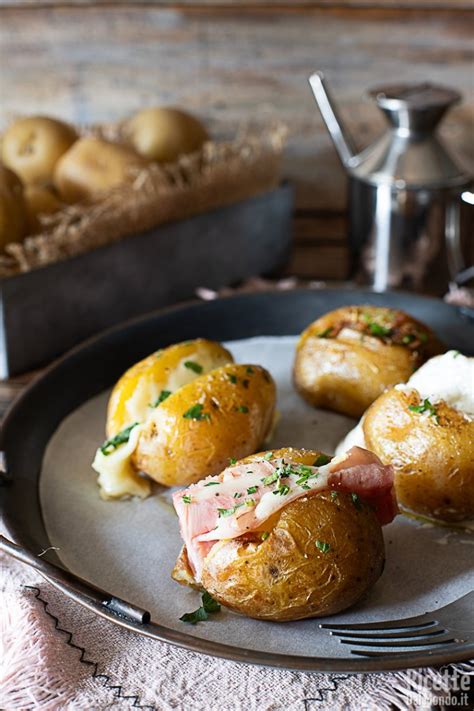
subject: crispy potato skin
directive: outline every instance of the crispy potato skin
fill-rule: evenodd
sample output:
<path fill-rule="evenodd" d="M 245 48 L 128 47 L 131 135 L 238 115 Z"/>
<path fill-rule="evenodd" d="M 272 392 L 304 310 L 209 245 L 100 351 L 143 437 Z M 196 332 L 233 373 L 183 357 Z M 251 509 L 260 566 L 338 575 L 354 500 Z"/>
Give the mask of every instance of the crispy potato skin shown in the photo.
<path fill-rule="evenodd" d="M 259 366 L 229 364 L 199 377 L 179 389 L 158 406 L 148 419 L 133 456 L 133 465 L 158 482 L 168 486 L 185 486 L 211 474 L 217 473 L 227 466 L 230 458 L 244 457 L 260 447 L 271 429 L 276 397 L 276 388 L 273 380 L 267 371 Z M 183 415 L 198 404 L 202 406 L 203 419 L 191 419 Z"/>
<path fill-rule="evenodd" d="M 303 332 L 298 343 L 294 367 L 294 383 L 301 396 L 313 406 L 329 409 L 358 418 L 385 389 L 406 380 L 425 360 L 442 351 L 441 345 L 426 326 L 403 312 L 379 307 L 367 306 L 350 306 L 335 310 L 318 319 Z M 392 340 L 376 337 L 360 329 L 366 324 L 363 319 L 393 326 L 397 334 L 409 334 L 422 333 L 426 342 L 413 341 L 411 347 Z"/>
<path fill-rule="evenodd" d="M 447 522 L 454 522 L 474 518 L 474 421 L 466 419 L 461 413 L 442 402 L 436 405 L 436 417 L 409 411 L 409 405 L 418 406 L 421 402 L 417 392 L 392 389 L 382 395 L 371 407 L 365 415 L 363 427 L 367 448 L 376 453 L 383 462 L 392 464 L 395 471 L 395 486 L 397 499 L 401 506 L 414 512 Z"/>
<path fill-rule="evenodd" d="M 206 558 L 202 574 L 202 585 L 213 597 L 226 606 L 250 617 L 267 620 L 284 621 L 331 615 L 350 607 L 366 594 L 382 573 L 385 558 L 382 531 L 373 511 L 363 503 L 357 510 L 348 493 L 339 492 L 336 500 L 331 499 L 331 491 L 327 490 L 291 502 L 280 511 L 268 537 L 262 541 L 259 533 L 216 544 Z M 325 553 L 317 548 L 316 540 L 329 544 L 331 548 Z"/>
<path fill-rule="evenodd" d="M 188 360 L 200 363 L 208 369 L 216 368 L 233 361 L 232 354 L 219 343 L 201 338 L 190 341 L 174 344 L 151 355 L 135 364 L 125 372 L 113 388 L 108 404 L 106 432 L 108 438 L 113 436 L 135 421 L 143 421 L 149 412 L 149 404 L 158 397 L 161 391 L 169 388 L 170 379 L 177 373 L 182 363 Z M 193 371 L 187 370 L 188 378 L 198 377 Z"/>

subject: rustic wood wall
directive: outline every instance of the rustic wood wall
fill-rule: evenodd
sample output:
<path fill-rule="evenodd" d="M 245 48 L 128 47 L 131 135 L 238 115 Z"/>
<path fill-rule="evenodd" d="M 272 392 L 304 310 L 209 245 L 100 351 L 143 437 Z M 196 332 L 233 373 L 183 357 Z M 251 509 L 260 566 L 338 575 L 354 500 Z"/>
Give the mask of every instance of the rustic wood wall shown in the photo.
<path fill-rule="evenodd" d="M 291 131 L 284 172 L 296 185 L 295 250 L 291 270 L 310 277 L 344 277 L 347 259 L 344 240 L 345 178 L 309 90 L 306 77 L 317 68 L 325 71 L 350 129 L 362 147 L 383 129 L 383 119 L 363 93 L 374 84 L 396 80 L 434 80 L 457 88 L 464 94 L 465 102 L 450 113 L 442 131 L 467 167 L 474 159 L 472 135 L 474 101 L 472 35 L 472 3 L 468 0 L 350 0 L 306 2 L 207 0 L 128 2 L 77 0 L 59 3 L 36 0 L 0 0 L 0 123 L 5 123 L 16 113 L 46 112 L 79 123 L 116 119 L 142 106 L 159 103 L 182 104 L 203 117 L 216 134 L 228 132 L 249 119 L 283 119 Z"/>

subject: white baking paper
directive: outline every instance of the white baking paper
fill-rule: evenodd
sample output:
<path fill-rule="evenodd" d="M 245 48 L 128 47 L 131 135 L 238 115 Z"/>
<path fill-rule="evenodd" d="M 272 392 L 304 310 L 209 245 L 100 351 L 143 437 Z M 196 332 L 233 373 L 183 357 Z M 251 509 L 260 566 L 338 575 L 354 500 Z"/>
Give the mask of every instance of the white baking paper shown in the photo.
<path fill-rule="evenodd" d="M 181 546 L 177 520 L 170 503 L 170 491 L 157 486 L 155 495 L 146 500 L 102 501 L 91 464 L 96 448 L 104 439 L 106 405 L 109 393 L 105 392 L 84 404 L 65 419 L 53 436 L 46 450 L 40 482 L 40 497 L 46 527 L 52 544 L 65 565 L 78 575 L 113 594 L 150 611 L 153 621 L 195 636 L 245 648 L 308 656 L 348 656 L 347 648 L 319 628 L 318 619 L 286 623 L 256 621 L 225 610 L 197 626 L 186 625 L 178 620 L 182 614 L 196 609 L 201 603 L 198 593 L 179 586 L 169 576 Z M 366 600 L 359 606 L 326 621 L 364 621 L 405 617 L 435 609 L 470 591 L 473 577 L 474 537 L 399 517 L 384 529 L 387 561 L 384 573 Z M 314 448 L 332 453 L 340 439 L 355 425 L 353 420 L 330 412 L 314 410 L 302 401 L 293 389 L 291 375 L 296 338 L 292 337 L 260 337 L 225 344 L 238 362 L 264 365 L 277 382 L 280 419 L 268 448 L 287 446 Z"/>

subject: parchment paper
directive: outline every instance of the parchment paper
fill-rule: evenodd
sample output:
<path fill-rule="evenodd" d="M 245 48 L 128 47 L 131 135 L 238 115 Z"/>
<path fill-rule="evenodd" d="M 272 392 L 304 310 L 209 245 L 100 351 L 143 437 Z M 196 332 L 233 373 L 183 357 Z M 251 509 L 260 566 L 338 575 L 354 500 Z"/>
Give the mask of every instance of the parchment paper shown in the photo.
<path fill-rule="evenodd" d="M 96 448 L 104 438 L 105 415 L 108 396 L 107 392 L 87 402 L 66 418 L 53 436 L 46 450 L 40 482 L 40 497 L 46 526 L 52 545 L 59 548 L 58 555 L 73 572 L 111 593 L 150 611 L 153 621 L 196 636 L 245 648 L 308 656 L 347 656 L 346 648 L 320 629 L 318 619 L 286 623 L 274 623 L 252 620 L 223 609 L 207 622 L 192 626 L 178 621 L 181 615 L 197 608 L 200 603 L 199 594 L 175 583 L 169 575 L 181 546 L 177 520 L 170 503 L 170 491 L 156 486 L 155 495 L 144 501 L 101 501 L 96 483 L 96 475 L 90 465 Z M 384 573 L 366 600 L 359 606 L 337 616 L 337 621 L 364 621 L 416 615 L 448 603 L 471 590 L 474 564 L 474 537 L 399 517 L 384 529 L 387 561 Z M 332 453 L 339 441 L 355 423 L 350 418 L 310 408 L 295 392 L 291 383 L 291 371 L 296 337 L 261 337 L 224 344 L 232 351 L 236 361 L 263 365 L 270 370 L 278 386 L 278 407 L 281 417 L 269 446 L 302 446 Z"/>

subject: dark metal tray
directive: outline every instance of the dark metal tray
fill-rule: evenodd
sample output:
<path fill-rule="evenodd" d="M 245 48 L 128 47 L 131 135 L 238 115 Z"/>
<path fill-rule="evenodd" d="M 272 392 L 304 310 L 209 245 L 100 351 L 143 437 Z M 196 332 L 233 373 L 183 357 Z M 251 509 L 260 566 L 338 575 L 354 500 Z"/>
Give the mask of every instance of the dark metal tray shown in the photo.
<path fill-rule="evenodd" d="M 0 379 L 43 365 L 83 340 L 109 327 L 157 308 L 193 297 L 196 287 L 205 286 L 213 289 L 236 283 L 253 275 L 270 274 L 283 265 L 288 255 L 291 239 L 292 189 L 287 184 L 259 196 L 178 222 L 167 224 L 55 264 L 0 281 Z"/>

